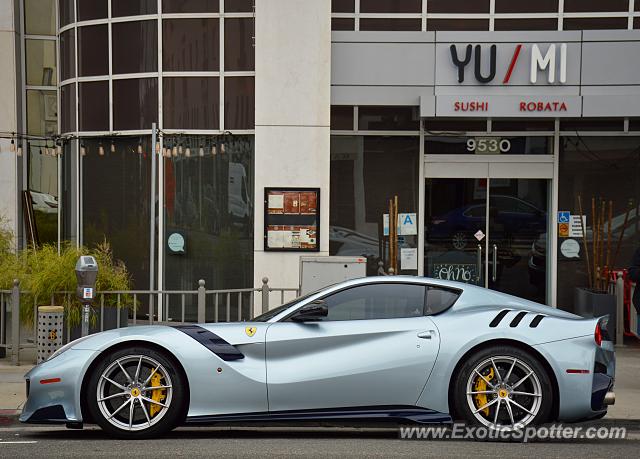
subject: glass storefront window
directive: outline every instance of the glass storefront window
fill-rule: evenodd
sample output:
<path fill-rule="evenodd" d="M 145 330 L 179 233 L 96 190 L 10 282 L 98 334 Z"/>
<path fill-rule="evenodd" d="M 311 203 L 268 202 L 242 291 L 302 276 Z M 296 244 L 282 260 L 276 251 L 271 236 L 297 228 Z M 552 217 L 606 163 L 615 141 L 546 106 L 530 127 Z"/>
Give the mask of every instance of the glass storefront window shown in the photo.
<path fill-rule="evenodd" d="M 495 13 L 526 13 L 547 12 L 554 13 L 559 11 L 559 0 L 538 0 L 534 2 L 506 0 L 495 0 Z"/>
<path fill-rule="evenodd" d="M 330 109 L 330 124 L 331 130 L 347 130 L 351 131 L 354 130 L 354 110 L 353 106 L 342 106 L 332 105 Z"/>
<path fill-rule="evenodd" d="M 57 224 L 59 207 L 58 194 L 58 158 L 44 154 L 42 148 L 47 146 L 45 142 L 32 140 L 27 142 L 25 151 L 28 151 L 28 188 L 30 193 L 34 214 L 35 224 L 39 242 L 43 244 L 56 244 L 58 238 Z"/>
<path fill-rule="evenodd" d="M 476 0 L 472 1 L 466 0 L 427 0 L 427 13 L 489 13 L 490 0 Z"/>
<path fill-rule="evenodd" d="M 337 13 L 353 13 L 355 6 L 355 0 L 332 0 L 331 3 L 332 12 Z"/>
<path fill-rule="evenodd" d="M 26 42 L 26 51 L 25 55 L 26 65 L 26 82 L 29 85 L 44 86 L 55 86 L 57 83 L 56 60 L 56 42 L 52 40 L 38 40 L 28 39 Z"/>
<path fill-rule="evenodd" d="M 390 199 L 398 195 L 398 213 L 418 213 L 418 182 L 419 138 L 400 136 L 387 137 L 377 136 L 339 136 L 333 135 L 331 140 L 330 201 L 330 255 L 362 256 L 367 258 L 367 275 L 376 275 L 379 261 L 383 261 L 386 270 L 388 263 L 388 243 L 383 234 L 383 215 L 388 213 Z M 417 248 L 417 235 L 400 235 L 399 249 Z M 397 263 L 402 274 L 417 274 L 417 270 L 403 270 L 401 264 Z"/>
<path fill-rule="evenodd" d="M 225 77 L 225 109 L 225 129 L 253 129 L 255 124 L 255 88 L 254 77 Z"/>
<path fill-rule="evenodd" d="M 417 107 L 403 106 L 360 106 L 358 116 L 358 126 L 359 130 L 419 130 L 420 124 L 418 111 Z"/>
<path fill-rule="evenodd" d="M 494 30 L 499 31 L 508 31 L 531 30 L 558 30 L 558 20 L 555 18 L 538 18 L 516 19 L 496 19 L 494 25 Z"/>
<path fill-rule="evenodd" d="M 137 21 L 118 23 L 112 24 L 112 50 L 113 54 L 112 65 L 113 74 L 152 72 L 158 71 L 157 28 L 157 21 L 153 20 L 147 21 Z"/>
<path fill-rule="evenodd" d="M 254 27 L 254 20 L 251 18 L 227 18 L 225 22 L 224 38 L 225 42 L 225 71 L 245 71 L 254 70 L 255 65 L 254 60 L 255 56 L 253 43 Z"/>
<path fill-rule="evenodd" d="M 165 221 L 165 233 L 162 237 L 164 242 L 165 288 L 171 290 L 191 290 L 197 287 L 199 279 L 205 279 L 207 289 L 238 288 L 253 284 L 254 140 L 253 136 L 236 136 L 227 136 L 223 150 L 218 143 L 214 156 L 211 150 L 212 142 L 220 141 L 220 137 L 215 138 L 195 136 L 165 138 L 165 145 L 179 144 L 193 152 L 189 157 L 182 155 L 164 159 Z M 179 317 L 181 306 L 179 298 L 172 298 L 176 301 L 165 306 L 169 316 Z M 186 312 L 187 317 L 196 318 L 195 297 L 187 297 Z M 172 249 L 168 244 L 168 239 L 172 236 L 184 242 L 182 250 Z M 227 299 L 220 297 L 219 320 L 225 320 L 224 309 Z M 207 310 L 212 311 L 216 303 L 213 295 L 207 295 Z M 238 295 L 233 295 L 231 308 L 237 308 Z M 250 300 L 244 297 L 243 308 L 252 307 Z M 203 146 L 203 156 L 199 155 L 199 146 Z M 231 318 L 238 318 L 237 312 L 233 312 Z M 207 320 L 213 320 L 213 316 L 207 315 Z"/>
<path fill-rule="evenodd" d="M 564 12 L 582 12 L 613 11 L 627 12 L 629 8 L 629 0 L 609 0 L 605 1 L 597 0 L 564 0 Z"/>
<path fill-rule="evenodd" d="M 114 130 L 134 130 L 151 129 L 152 123 L 158 121 L 158 80 L 155 78 L 146 78 L 142 79 L 135 79 L 113 80 L 113 118 Z"/>
<path fill-rule="evenodd" d="M 58 118 L 58 107 L 56 91 L 31 90 L 27 90 L 27 131 L 29 135 L 49 136 L 57 134 L 58 126 L 57 120 Z"/>
<path fill-rule="evenodd" d="M 62 81 L 75 77 L 75 29 L 70 29 L 60 34 L 59 44 L 60 48 L 60 72 Z"/>
<path fill-rule="evenodd" d="M 56 35 L 56 0 L 25 0 L 24 4 L 25 12 L 25 33 L 36 35 Z"/>
<path fill-rule="evenodd" d="M 331 30 L 355 30 L 355 20 L 351 18 L 331 18 Z"/>
<path fill-rule="evenodd" d="M 79 131 L 109 131 L 109 81 L 96 81 L 94 82 L 83 82 L 79 83 Z"/>
<path fill-rule="evenodd" d="M 108 57 L 108 27 L 105 23 L 101 25 L 87 26 L 78 28 L 78 76 L 88 76 L 107 75 L 109 72 Z"/>
<path fill-rule="evenodd" d="M 589 288 L 588 273 L 594 273 L 594 254 L 593 249 L 594 229 L 594 222 L 591 199 L 595 199 L 598 212 L 600 208 L 600 199 L 605 201 L 605 225 L 602 248 L 598 256 L 602 262 L 598 264 L 603 268 L 608 257 L 611 265 L 614 269 L 628 268 L 634 252 L 640 245 L 640 137 L 597 137 L 572 136 L 560 138 L 558 210 L 568 211 L 573 215 L 580 215 L 578 196 L 582 203 L 582 214 L 586 216 L 586 238 L 559 237 L 558 244 L 558 308 L 573 311 L 575 288 Z M 608 213 L 609 200 L 612 204 L 611 235 L 611 250 L 607 251 Z M 579 249 L 577 256 L 569 251 L 563 251 L 563 244 L 571 239 L 578 243 Z M 584 246 L 585 238 L 588 247 L 589 255 L 589 266 L 587 266 Z"/>
<path fill-rule="evenodd" d="M 589 30 L 612 29 L 627 29 L 628 22 L 627 17 L 617 17 L 587 18 L 569 18 L 565 17 L 563 21 L 563 30 Z"/>
<path fill-rule="evenodd" d="M 181 77 L 177 78 L 163 78 L 163 123 L 165 128 L 202 129 L 210 129 L 214 130 L 219 128 L 219 79 L 215 77 L 206 78 L 196 77 Z"/>
<path fill-rule="evenodd" d="M 61 118 L 61 132 L 63 133 L 76 131 L 76 90 L 75 83 L 65 85 L 60 87 Z"/>
<path fill-rule="evenodd" d="M 224 8 L 225 12 L 254 12 L 254 6 L 255 0 L 224 0 Z"/>
<path fill-rule="evenodd" d="M 71 23 L 75 22 L 75 9 L 74 4 L 75 0 L 58 0 L 60 24 L 60 28 Z M 35 3 L 38 3 L 42 0 L 31 0 Z"/>
<path fill-rule="evenodd" d="M 97 19 L 103 19 L 108 17 L 108 0 L 77 0 L 77 7 L 78 21 L 92 20 Z"/>
<path fill-rule="evenodd" d="M 421 31 L 421 19 L 406 19 L 384 18 L 362 18 L 360 21 L 360 30 L 365 31 Z"/>
<path fill-rule="evenodd" d="M 427 21 L 427 31 L 489 31 L 489 19 L 435 19 L 429 18 Z"/>
<path fill-rule="evenodd" d="M 139 0 L 135 1 L 127 0 L 111 0 L 112 16 L 115 17 L 132 16 L 150 14 L 155 14 L 157 11 L 157 0 Z"/>
<path fill-rule="evenodd" d="M 199 18 L 197 19 L 163 19 L 163 71 L 217 71 L 219 67 L 219 23 L 217 18 Z"/>
<path fill-rule="evenodd" d="M 150 158 L 151 146 L 149 137 L 118 137 L 111 139 L 84 139 L 87 154 L 82 159 L 82 191 L 83 243 L 91 247 L 106 241 L 110 244 L 114 257 L 124 262 L 132 277 L 134 288 L 149 289 L 149 239 L 150 205 L 150 179 L 151 163 Z M 137 154 L 139 142 L 143 144 L 143 155 Z M 105 151 L 104 155 L 99 155 L 99 146 L 102 142 Z M 110 152 L 110 146 L 113 139 L 116 152 Z"/>
<path fill-rule="evenodd" d="M 360 0 L 360 12 L 365 13 L 421 13 L 422 4 L 422 0 Z"/>
<path fill-rule="evenodd" d="M 219 11 L 219 0 L 162 0 L 162 9 L 163 13 L 214 13 Z"/>

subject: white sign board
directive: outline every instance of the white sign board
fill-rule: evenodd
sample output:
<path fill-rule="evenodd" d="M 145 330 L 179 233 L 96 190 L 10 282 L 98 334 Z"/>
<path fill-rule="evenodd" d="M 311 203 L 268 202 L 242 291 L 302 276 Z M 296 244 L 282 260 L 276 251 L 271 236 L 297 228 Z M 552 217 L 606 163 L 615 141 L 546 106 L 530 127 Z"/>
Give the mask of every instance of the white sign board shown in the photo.
<path fill-rule="evenodd" d="M 397 229 L 398 235 L 403 236 L 414 235 L 418 235 L 417 214 L 415 213 L 399 213 L 398 216 Z M 383 236 L 389 236 L 389 215 L 384 213 L 383 220 Z"/>
<path fill-rule="evenodd" d="M 569 229 L 569 237 L 574 238 L 579 238 L 583 237 L 583 228 L 586 229 L 586 215 L 571 215 L 569 223 L 570 224 Z"/>
<path fill-rule="evenodd" d="M 418 270 L 418 265 L 417 248 L 401 248 L 400 253 L 401 263 L 401 267 L 400 265 L 401 270 Z"/>

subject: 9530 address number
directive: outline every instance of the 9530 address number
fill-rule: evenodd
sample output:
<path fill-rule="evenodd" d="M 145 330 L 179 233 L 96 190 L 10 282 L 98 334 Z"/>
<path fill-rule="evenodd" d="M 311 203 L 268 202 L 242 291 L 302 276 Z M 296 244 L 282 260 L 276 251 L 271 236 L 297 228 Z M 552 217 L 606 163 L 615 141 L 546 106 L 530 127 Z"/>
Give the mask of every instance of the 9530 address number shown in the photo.
<path fill-rule="evenodd" d="M 469 152 L 480 153 L 508 153 L 511 149 L 511 143 L 509 139 L 493 138 L 469 138 L 466 143 L 466 147 Z"/>

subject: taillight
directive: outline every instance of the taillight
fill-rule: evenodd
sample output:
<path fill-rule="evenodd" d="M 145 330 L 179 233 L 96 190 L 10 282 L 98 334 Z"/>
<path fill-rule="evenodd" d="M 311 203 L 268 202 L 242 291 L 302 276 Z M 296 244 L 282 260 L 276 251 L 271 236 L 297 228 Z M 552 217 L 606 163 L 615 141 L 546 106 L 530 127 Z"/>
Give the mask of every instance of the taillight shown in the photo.
<path fill-rule="evenodd" d="M 602 330 L 600 324 L 600 322 L 598 322 L 595 329 L 594 336 L 595 341 L 598 346 L 601 346 L 602 342 Z"/>
<path fill-rule="evenodd" d="M 609 321 L 609 316 L 604 316 L 597 322 L 594 334 L 594 339 L 597 345 L 601 347 L 602 341 L 612 341 L 608 331 Z"/>

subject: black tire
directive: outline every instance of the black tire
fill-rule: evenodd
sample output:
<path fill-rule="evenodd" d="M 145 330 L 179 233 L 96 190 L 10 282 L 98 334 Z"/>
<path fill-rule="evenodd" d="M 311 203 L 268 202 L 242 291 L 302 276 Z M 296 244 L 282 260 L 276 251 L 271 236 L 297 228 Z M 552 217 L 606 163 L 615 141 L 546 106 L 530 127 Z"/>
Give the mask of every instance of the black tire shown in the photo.
<path fill-rule="evenodd" d="M 94 368 L 89 378 L 85 398 L 86 406 L 89 410 L 90 418 L 106 432 L 112 436 L 124 439 L 143 439 L 157 437 L 168 432 L 184 421 L 186 415 L 188 399 L 187 384 L 181 370 L 171 357 L 150 347 L 137 345 L 131 347 L 108 351 L 100 357 L 100 361 Z M 160 364 L 171 381 L 171 395 L 170 402 L 161 417 L 150 426 L 135 430 L 120 428 L 109 421 L 101 409 L 98 402 L 98 386 L 104 372 L 118 360 L 129 356 L 142 356 L 153 360 Z M 143 402 L 139 400 L 133 405 L 146 416 L 150 413 L 150 405 L 145 408 L 139 406 Z M 130 375 L 135 372 L 135 364 L 127 368 L 125 363 L 125 367 Z M 140 377 L 141 381 L 151 374 L 150 370 Z M 129 397 L 118 398 L 117 403 L 127 401 Z M 127 405 L 121 412 L 127 412 Z M 118 382 L 125 383 L 121 378 Z M 136 417 L 141 417 L 140 411 Z"/>
<path fill-rule="evenodd" d="M 517 347 L 505 345 L 500 345 L 482 349 L 469 356 L 456 372 L 452 395 L 454 414 L 457 418 L 474 425 L 485 425 L 490 428 L 494 427 L 493 418 L 497 406 L 499 410 L 508 404 L 513 412 L 506 411 L 506 415 L 512 415 L 516 421 L 512 426 L 518 424 L 516 413 L 522 413 L 526 422 L 518 428 L 530 425 L 539 425 L 549 421 L 552 413 L 554 396 L 553 385 L 546 369 L 534 355 Z M 476 395 L 467 396 L 467 390 L 470 385 L 472 375 L 479 382 L 475 369 L 484 364 L 494 358 L 495 367 L 492 363 L 488 373 L 494 375 L 490 382 L 497 386 L 495 391 L 503 395 L 486 394 L 486 399 L 480 402 L 475 399 Z M 503 378 L 509 374 L 508 370 L 510 359 L 516 358 L 524 368 L 514 366 L 508 381 L 502 381 L 502 385 L 498 384 L 498 380 L 491 368 L 496 368 Z M 492 407 L 488 408 L 489 414 L 485 414 L 487 409 L 478 414 L 484 418 L 486 422 L 481 421 L 473 411 L 470 404 L 475 403 L 474 408 L 479 409 L 481 404 L 491 402 L 494 398 L 498 398 Z M 517 387 L 513 389 L 526 372 L 526 366 L 535 373 Z M 540 392 L 540 397 L 534 397 L 512 394 L 513 391 L 533 393 Z M 529 410 L 523 410 L 511 404 L 514 400 Z M 497 422 L 501 427 L 507 427 L 511 417 L 503 423 Z M 507 396 L 502 398 L 506 392 L 500 392 L 499 387 L 507 389 Z M 505 413 L 499 411 L 500 418 L 504 419 Z M 493 390 L 487 385 L 487 390 Z"/>

